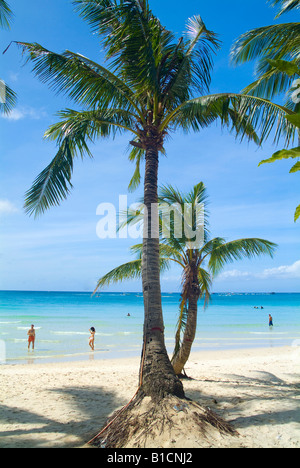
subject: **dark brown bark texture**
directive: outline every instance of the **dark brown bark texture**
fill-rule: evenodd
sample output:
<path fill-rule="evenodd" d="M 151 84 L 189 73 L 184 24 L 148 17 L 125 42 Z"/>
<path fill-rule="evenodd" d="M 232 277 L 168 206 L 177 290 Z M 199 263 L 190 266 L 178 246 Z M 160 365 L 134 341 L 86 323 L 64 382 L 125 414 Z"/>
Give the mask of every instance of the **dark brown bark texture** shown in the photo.
<path fill-rule="evenodd" d="M 199 294 L 197 291 L 195 294 L 191 295 L 189 299 L 188 310 L 188 317 L 182 343 L 180 348 L 178 352 L 172 360 L 172 364 L 176 375 L 180 375 L 183 371 L 184 367 L 190 356 L 191 351 L 193 343 L 195 339 L 197 324 L 197 313 Z"/>
<path fill-rule="evenodd" d="M 157 204 L 158 162 L 158 148 L 148 148 L 146 152 L 146 161 L 144 191 L 144 203 L 145 207 L 144 232 L 142 267 L 142 279 L 144 299 L 145 320 L 144 321 L 144 356 L 141 368 L 141 379 L 142 385 L 141 389 L 145 395 L 149 396 L 156 400 L 163 398 L 167 395 L 173 395 L 184 398 L 183 385 L 176 375 L 172 366 L 166 350 L 164 335 L 164 325 L 162 312 L 160 278 L 159 245 L 159 237 L 157 231 L 158 212 L 156 208 Z"/>

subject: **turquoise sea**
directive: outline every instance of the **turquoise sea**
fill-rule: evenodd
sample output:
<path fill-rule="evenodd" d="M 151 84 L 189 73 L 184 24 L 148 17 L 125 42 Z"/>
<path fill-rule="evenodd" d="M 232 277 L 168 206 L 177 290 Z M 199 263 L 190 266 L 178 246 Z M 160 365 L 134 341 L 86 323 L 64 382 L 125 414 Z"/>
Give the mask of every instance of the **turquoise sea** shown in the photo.
<path fill-rule="evenodd" d="M 103 293 L 93 296 L 89 293 L 69 292 L 36 292 L 0 291 L 0 363 L 5 364 L 51 362 L 88 359 L 106 359 L 140 355 L 142 348 L 143 314 L 143 296 L 137 293 Z M 207 309 L 203 310 L 203 304 L 199 303 L 198 326 L 193 351 L 208 350 L 239 349 L 243 348 L 289 346 L 296 340 L 300 340 L 300 294 L 233 294 L 213 294 L 211 303 Z M 163 308 L 166 331 L 166 342 L 169 353 L 173 350 L 176 324 L 180 296 L 176 293 L 172 294 L 163 293 Z M 32 323 L 36 327 L 36 346 L 34 351 L 27 351 L 27 332 Z M 95 353 L 91 352 L 88 343 L 91 325 L 96 328 Z M 274 327 L 269 330 L 268 321 L 269 312 L 273 317 Z"/>

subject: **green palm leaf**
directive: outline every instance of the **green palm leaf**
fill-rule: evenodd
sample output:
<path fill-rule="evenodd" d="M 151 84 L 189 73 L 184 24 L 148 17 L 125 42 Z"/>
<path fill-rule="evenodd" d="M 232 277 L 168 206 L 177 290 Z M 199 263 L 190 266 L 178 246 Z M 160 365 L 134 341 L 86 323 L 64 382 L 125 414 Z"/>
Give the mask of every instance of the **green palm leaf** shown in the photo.
<path fill-rule="evenodd" d="M 7 84 L 0 80 L 0 113 L 7 115 L 11 112 L 16 103 L 17 98 L 15 93 Z M 5 0 L 0 0 L 0 28 L 10 28 L 10 25 L 13 14 L 8 4 Z"/>
<path fill-rule="evenodd" d="M 299 171 L 300 169 L 300 162 L 298 162 L 291 168 L 290 173 L 294 173 Z"/>
<path fill-rule="evenodd" d="M 299 158 L 300 156 L 300 146 L 290 149 L 286 149 L 280 150 L 274 153 L 271 158 L 266 159 L 261 161 L 259 164 L 259 166 L 266 163 L 272 163 L 276 161 L 285 159 L 294 158 Z"/>
<path fill-rule="evenodd" d="M 138 279 L 142 279 L 142 258 L 137 259 L 132 261 L 121 265 L 115 268 L 106 274 L 98 280 L 94 293 L 98 290 L 104 287 L 110 286 L 112 284 L 116 284 L 124 281 Z M 169 260 L 161 257 L 160 260 L 160 268 L 161 272 L 166 271 L 169 267 Z"/>
<path fill-rule="evenodd" d="M 34 182 L 30 190 L 26 192 L 25 205 L 25 209 L 28 214 L 38 216 L 51 206 L 59 205 L 60 201 L 66 198 L 69 192 L 72 187 L 71 180 L 73 169 L 73 162 L 74 158 L 87 156 L 92 157 L 88 144 L 93 142 L 99 137 L 115 136 L 117 132 L 126 130 L 135 132 L 131 127 L 133 123 L 133 119 L 131 114 L 125 111 L 118 111 L 113 110 L 105 111 L 93 111 L 79 112 L 69 109 L 59 113 L 59 115 L 63 120 L 58 123 L 51 126 L 45 134 L 45 138 L 56 141 L 59 147 L 57 154 L 52 161 L 42 172 Z"/>
<path fill-rule="evenodd" d="M 200 15 L 192 17 L 188 20 L 186 34 L 187 40 L 181 39 L 173 53 L 174 54 L 170 54 L 170 59 L 166 61 L 166 70 L 164 74 L 169 79 L 164 78 L 165 87 L 163 90 L 164 98 L 162 102 L 170 104 L 177 96 L 181 95 L 181 101 L 185 101 L 191 98 L 193 90 L 198 93 L 203 94 L 208 91 L 211 80 L 211 73 L 213 65 L 213 56 L 220 47 L 220 43 L 215 33 L 207 29 Z M 186 86 L 187 81 L 192 83 L 190 89 Z"/>
<path fill-rule="evenodd" d="M 254 29 L 240 36 L 240 37 L 234 44 L 231 51 L 231 59 L 234 64 L 244 63 L 262 57 L 266 59 L 296 59 L 299 55 L 299 47 L 300 39 L 299 37 L 300 23 L 284 23 L 286 24 L 272 25 Z"/>
<path fill-rule="evenodd" d="M 94 293 L 99 289 L 112 284 L 121 282 L 125 280 L 141 278 L 141 267 L 142 263 L 141 258 L 133 261 L 126 263 L 115 268 L 99 279 L 96 287 Z"/>
<path fill-rule="evenodd" d="M 109 70 L 79 54 L 68 51 L 62 54 L 57 54 L 46 49 L 42 46 L 36 43 L 26 43 L 18 42 L 24 53 L 27 52 L 27 60 L 33 63 L 33 71 L 42 83 L 48 83 L 51 89 L 58 93 L 62 93 L 67 95 L 77 103 L 85 105 L 91 108 L 100 108 L 105 109 L 111 106 L 116 108 L 120 107 L 129 111 L 138 112 L 138 104 L 136 97 L 130 89 L 122 80 Z M 138 117 L 143 117 L 140 113 Z"/>
<path fill-rule="evenodd" d="M 106 50 L 106 54 L 109 59 L 113 59 L 112 63 L 112 67 L 116 70 L 121 67 L 121 72 L 131 86 L 138 86 L 142 92 L 147 92 L 150 88 L 154 94 L 159 92 L 159 84 L 157 72 L 157 57 L 161 52 L 160 48 L 163 43 L 165 47 L 170 44 L 174 36 L 168 31 L 162 27 L 158 19 L 152 14 L 147 1 L 137 0 L 128 0 L 125 2 L 118 2 L 103 0 L 76 0 L 74 3 L 81 16 L 89 22 L 95 32 L 98 32 L 103 38 L 103 43 Z"/>
<path fill-rule="evenodd" d="M 273 6 L 280 5 L 281 5 L 280 11 L 276 17 L 278 18 L 279 17 L 283 14 L 291 11 L 295 9 L 299 9 L 300 7 L 300 0 L 268 0 L 273 3 L 272 4 Z"/>
<path fill-rule="evenodd" d="M 204 259 L 209 255 L 209 260 L 208 265 L 210 270 L 214 276 L 220 272 L 226 264 L 244 258 L 250 259 L 262 254 L 268 255 L 273 257 L 276 248 L 276 244 L 265 240 L 253 238 L 236 240 L 235 241 L 227 242 L 222 238 L 216 238 L 207 243 L 204 247 L 202 251 L 205 254 Z"/>
<path fill-rule="evenodd" d="M 255 59 L 259 59 L 256 68 L 257 80 L 245 89 L 245 93 L 270 99 L 287 91 L 286 109 L 290 110 L 283 119 L 278 119 L 278 124 L 275 141 L 278 141 L 282 133 L 286 135 L 285 147 L 289 147 L 295 136 L 299 134 L 300 122 L 299 114 L 300 106 L 294 95 L 299 96 L 295 79 L 300 76 L 300 22 L 268 26 L 252 30 L 241 36 L 233 45 L 231 53 L 233 63 L 237 64 L 246 62 Z M 270 163 L 282 159 L 299 158 L 299 147 L 278 151 L 269 158 L 259 164 Z M 277 17 L 288 11 L 300 8 L 300 2 L 293 0 L 271 0 L 273 6 L 280 5 L 281 8 Z M 299 164 L 295 163 L 290 172 L 295 172 L 299 170 Z M 295 220 L 299 218 L 295 215 Z M 294 131 L 291 126 L 294 126 Z"/>
<path fill-rule="evenodd" d="M 296 209 L 294 219 L 295 222 L 299 219 L 300 215 L 300 204 Z"/>
<path fill-rule="evenodd" d="M 240 36 L 235 42 L 231 50 L 231 59 L 233 64 L 238 65 L 249 61 L 258 59 L 256 67 L 256 74 L 258 78 L 255 82 L 246 87 L 243 92 L 251 94 L 255 96 L 263 96 L 270 100 L 278 94 L 285 92 L 290 89 L 294 78 L 298 75 L 300 64 L 300 23 L 283 23 L 254 29 Z M 282 8 L 278 16 L 285 12 L 295 8 L 299 8 L 299 2 L 278 0 L 273 2 L 273 6 L 277 4 L 281 4 Z"/>
<path fill-rule="evenodd" d="M 26 213 L 37 216 L 41 214 L 51 206 L 59 205 L 60 201 L 66 198 L 72 186 L 71 182 L 71 178 L 73 167 L 72 141 L 65 140 L 53 160 L 40 174 L 35 180 L 31 188 L 25 193 L 25 202 L 24 206 Z"/>
<path fill-rule="evenodd" d="M 16 93 L 5 83 L 2 80 L 0 83 L 0 113 L 7 115 L 10 113 L 15 106 L 16 105 L 17 97 Z"/>
<path fill-rule="evenodd" d="M 0 0 L 0 28 L 9 28 L 12 17 L 12 12 L 8 4 L 5 0 Z"/>
<path fill-rule="evenodd" d="M 281 136 L 285 135 L 287 144 L 294 139 L 296 130 L 293 124 L 287 121 L 286 115 L 292 115 L 293 111 L 283 106 L 273 103 L 266 99 L 248 95 L 229 93 L 218 93 L 220 94 L 210 95 L 193 99 L 177 107 L 161 124 L 162 128 L 169 125 L 174 125 L 175 129 L 179 126 L 187 130 L 191 128 L 198 130 L 209 125 L 217 119 L 220 119 L 222 124 L 229 127 L 235 125 L 238 135 L 242 140 L 245 136 L 249 139 L 257 139 L 257 133 L 260 141 L 261 142 L 268 138 L 275 125 L 277 125 L 275 137 L 276 142 Z M 227 111 L 232 108 L 239 117 L 239 122 L 230 122 L 231 113 Z"/>

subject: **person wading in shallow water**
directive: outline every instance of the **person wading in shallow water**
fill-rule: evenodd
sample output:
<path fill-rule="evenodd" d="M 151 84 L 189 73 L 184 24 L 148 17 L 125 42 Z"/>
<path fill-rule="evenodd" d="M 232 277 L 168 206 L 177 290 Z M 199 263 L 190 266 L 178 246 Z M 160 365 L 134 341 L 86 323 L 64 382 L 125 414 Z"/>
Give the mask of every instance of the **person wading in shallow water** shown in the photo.
<path fill-rule="evenodd" d="M 95 334 L 96 332 L 94 327 L 91 327 L 90 329 L 91 335 L 89 339 L 89 345 L 94 352 L 94 348 Z"/>
<path fill-rule="evenodd" d="M 269 313 L 269 327 L 273 327 L 273 319 L 271 315 Z"/>
<path fill-rule="evenodd" d="M 34 325 L 31 325 L 31 329 L 29 330 L 27 334 L 28 336 L 28 351 L 30 348 L 30 344 L 32 344 L 32 348 L 34 351 L 35 339 L 35 335 L 36 337 L 35 332 Z"/>

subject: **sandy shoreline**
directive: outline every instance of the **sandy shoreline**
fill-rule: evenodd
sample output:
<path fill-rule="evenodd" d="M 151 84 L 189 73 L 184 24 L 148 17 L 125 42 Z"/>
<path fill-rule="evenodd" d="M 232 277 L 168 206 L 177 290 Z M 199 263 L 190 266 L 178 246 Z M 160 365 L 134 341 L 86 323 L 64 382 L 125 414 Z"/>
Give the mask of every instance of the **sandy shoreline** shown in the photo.
<path fill-rule="evenodd" d="M 119 360 L 103 360 L 72 362 L 53 364 L 13 365 L 0 366 L 0 448 L 32 448 L 47 447 L 52 448 L 81 447 L 100 430 L 110 414 L 127 403 L 135 393 L 138 383 L 139 358 L 130 358 Z M 209 407 L 231 423 L 239 433 L 239 437 L 221 438 L 202 445 L 196 430 L 183 440 L 170 440 L 168 433 L 160 439 L 160 448 L 209 446 L 218 447 L 264 447 L 293 448 L 300 447 L 300 355 L 299 348 L 286 347 L 282 348 L 239 350 L 193 353 L 186 370 L 193 380 L 183 382 L 187 396 Z"/>

